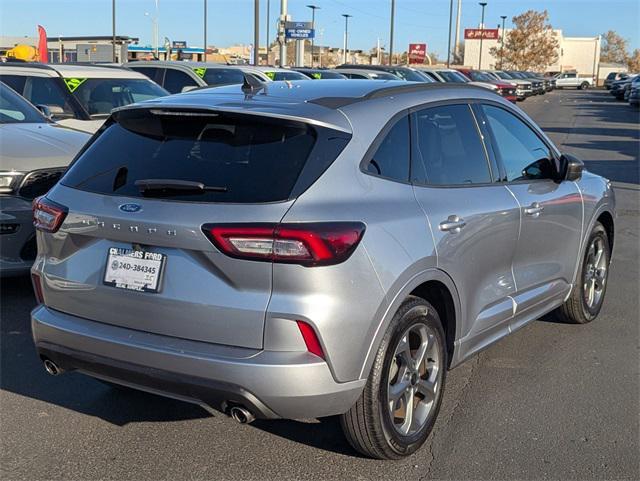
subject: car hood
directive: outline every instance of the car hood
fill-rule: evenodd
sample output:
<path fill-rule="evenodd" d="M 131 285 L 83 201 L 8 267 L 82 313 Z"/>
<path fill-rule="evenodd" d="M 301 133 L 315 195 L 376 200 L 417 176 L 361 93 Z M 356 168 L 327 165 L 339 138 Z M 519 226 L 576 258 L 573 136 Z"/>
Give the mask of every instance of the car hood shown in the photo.
<path fill-rule="evenodd" d="M 75 155 L 90 137 L 88 134 L 53 124 L 45 123 L 7 123 L 0 125 L 0 169 L 26 172 L 38 169 L 64 166 L 68 165 Z"/>

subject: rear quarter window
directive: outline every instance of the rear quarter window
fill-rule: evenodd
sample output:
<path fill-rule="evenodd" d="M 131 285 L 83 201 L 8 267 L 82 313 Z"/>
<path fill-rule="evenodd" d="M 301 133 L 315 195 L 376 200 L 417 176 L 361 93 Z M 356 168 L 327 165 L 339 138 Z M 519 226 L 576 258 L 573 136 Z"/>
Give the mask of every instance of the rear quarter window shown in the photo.
<path fill-rule="evenodd" d="M 339 154 L 350 138 L 347 134 L 298 122 L 294 122 L 237 114 L 220 114 L 209 112 L 189 112 L 192 115 L 158 114 L 136 109 L 117 113 L 104 130 L 70 168 L 60 183 L 70 187 L 101 194 L 137 197 L 153 197 L 182 201 L 236 203 L 256 203 L 282 201 L 293 197 L 313 183 Z M 165 179 L 196 182 L 218 189 L 188 192 L 174 190 L 142 192 L 135 181 Z"/>

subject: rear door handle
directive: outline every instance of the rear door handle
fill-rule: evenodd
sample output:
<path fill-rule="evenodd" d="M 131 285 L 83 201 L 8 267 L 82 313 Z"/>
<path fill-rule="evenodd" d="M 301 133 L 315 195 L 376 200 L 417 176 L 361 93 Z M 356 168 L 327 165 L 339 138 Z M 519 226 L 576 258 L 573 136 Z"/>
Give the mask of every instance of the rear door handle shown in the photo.
<path fill-rule="evenodd" d="M 444 232 L 457 233 L 467 224 L 463 219 L 456 215 L 450 215 L 447 219 L 439 224 L 439 229 Z"/>
<path fill-rule="evenodd" d="M 537 202 L 533 202 L 529 207 L 524 208 L 524 213 L 529 216 L 535 217 L 539 217 L 542 212 L 543 212 L 544 208 L 541 204 Z"/>

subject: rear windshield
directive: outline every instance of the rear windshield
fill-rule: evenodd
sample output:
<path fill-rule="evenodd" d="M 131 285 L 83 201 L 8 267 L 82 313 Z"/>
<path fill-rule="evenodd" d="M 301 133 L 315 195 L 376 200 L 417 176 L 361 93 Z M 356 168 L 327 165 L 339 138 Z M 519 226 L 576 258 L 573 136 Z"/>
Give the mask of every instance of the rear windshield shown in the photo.
<path fill-rule="evenodd" d="M 200 69 L 196 71 L 196 73 L 204 71 L 202 77 L 207 84 L 213 86 L 237 84 L 242 84 L 244 81 L 244 74 L 240 69 L 226 68 L 209 68 L 205 69 Z"/>
<path fill-rule="evenodd" d="M 290 198 L 313 183 L 335 158 L 348 142 L 347 135 L 327 129 L 315 128 L 305 123 L 288 121 L 245 115 L 196 111 L 184 112 L 136 110 L 118 112 L 104 130 L 70 168 L 60 183 L 67 186 L 101 194 L 136 197 L 151 197 L 183 201 L 202 202 L 256 203 L 282 201 Z M 206 187 L 202 190 L 171 187 L 164 189 L 145 189 L 143 180 L 157 182 L 166 180 L 168 184 L 184 181 L 199 183 Z"/>

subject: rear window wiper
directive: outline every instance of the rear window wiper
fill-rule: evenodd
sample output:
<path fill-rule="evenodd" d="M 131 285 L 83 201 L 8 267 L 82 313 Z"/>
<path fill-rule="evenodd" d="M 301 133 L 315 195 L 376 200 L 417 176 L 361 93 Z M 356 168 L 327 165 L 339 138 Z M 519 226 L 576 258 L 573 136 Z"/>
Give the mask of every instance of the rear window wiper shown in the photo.
<path fill-rule="evenodd" d="M 203 192 L 207 191 L 214 192 L 227 192 L 228 188 L 225 186 L 208 186 L 201 182 L 173 179 L 141 179 L 134 182 L 141 192 L 164 191 L 197 192 Z"/>

